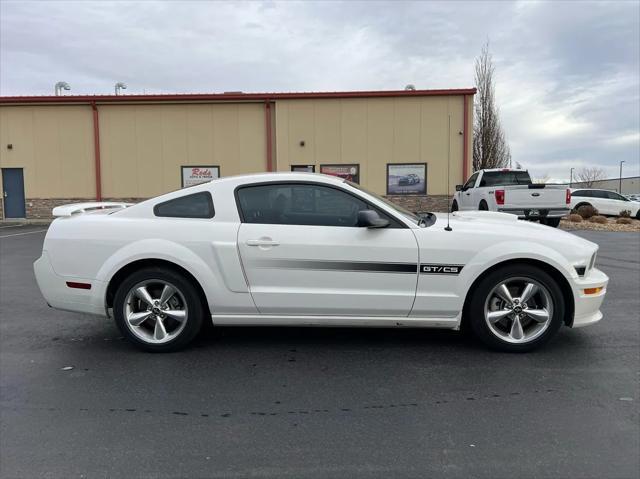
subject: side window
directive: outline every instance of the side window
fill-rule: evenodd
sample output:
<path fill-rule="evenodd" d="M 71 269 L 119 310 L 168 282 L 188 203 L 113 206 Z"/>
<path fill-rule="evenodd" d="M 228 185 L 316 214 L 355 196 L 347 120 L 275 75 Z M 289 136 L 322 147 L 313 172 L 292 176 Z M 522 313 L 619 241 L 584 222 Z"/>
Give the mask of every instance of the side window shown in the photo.
<path fill-rule="evenodd" d="M 606 191 L 594 190 L 592 192 L 591 190 L 592 197 L 596 198 L 607 199 L 609 198 Z"/>
<path fill-rule="evenodd" d="M 573 197 L 589 197 L 591 196 L 589 191 L 582 190 L 578 190 L 571 193 L 572 198 Z"/>
<path fill-rule="evenodd" d="M 357 226 L 357 217 L 359 211 L 371 208 L 366 202 L 338 189 L 314 184 L 268 184 L 240 188 L 237 192 L 239 206 L 244 222 L 249 223 L 299 225 L 334 226 L 353 227 Z M 393 219 L 379 212 L 383 216 L 389 219 L 392 225 L 398 224 Z"/>
<path fill-rule="evenodd" d="M 608 198 L 610 199 L 622 201 L 628 201 L 627 199 L 617 193 L 608 191 L 607 194 Z"/>
<path fill-rule="evenodd" d="M 212 198 L 210 192 L 200 192 L 193 194 L 187 195 L 160 203 L 154 206 L 154 214 L 159 217 L 199 218 L 213 218 L 215 213 Z"/>
<path fill-rule="evenodd" d="M 463 188 L 464 189 L 472 188 L 474 186 L 479 173 L 476 173 L 472 175 L 464 185 Z"/>

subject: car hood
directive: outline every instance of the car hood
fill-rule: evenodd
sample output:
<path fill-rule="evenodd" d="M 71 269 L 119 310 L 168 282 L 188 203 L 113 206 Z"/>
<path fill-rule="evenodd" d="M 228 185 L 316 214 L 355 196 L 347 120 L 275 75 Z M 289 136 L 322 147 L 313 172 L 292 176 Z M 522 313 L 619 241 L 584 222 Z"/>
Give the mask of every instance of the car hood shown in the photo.
<path fill-rule="evenodd" d="M 456 212 L 449 215 L 449 220 L 452 230 L 464 236 L 467 240 L 471 239 L 473 244 L 472 248 L 479 249 L 493 245 L 510 241 L 536 243 L 557 251 L 573 264 L 581 264 L 588 260 L 598 249 L 598 245 L 571 233 L 559 229 L 533 222 L 518 219 L 514 214 L 484 211 L 470 211 L 468 212 Z M 437 222 L 429 228 L 440 228 L 447 223 L 447 213 L 436 214 Z"/>

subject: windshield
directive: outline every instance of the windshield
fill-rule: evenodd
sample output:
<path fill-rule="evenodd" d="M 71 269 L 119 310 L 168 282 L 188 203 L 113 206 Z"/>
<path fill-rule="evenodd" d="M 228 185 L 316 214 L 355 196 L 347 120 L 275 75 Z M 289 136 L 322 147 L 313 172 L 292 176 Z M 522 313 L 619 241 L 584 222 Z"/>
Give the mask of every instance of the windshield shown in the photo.
<path fill-rule="evenodd" d="M 374 197 L 384 203 L 403 216 L 411 221 L 416 222 L 414 223 L 419 224 L 422 220 L 418 215 L 379 195 L 364 188 L 360 185 L 345 179 L 345 183 L 369 195 Z"/>

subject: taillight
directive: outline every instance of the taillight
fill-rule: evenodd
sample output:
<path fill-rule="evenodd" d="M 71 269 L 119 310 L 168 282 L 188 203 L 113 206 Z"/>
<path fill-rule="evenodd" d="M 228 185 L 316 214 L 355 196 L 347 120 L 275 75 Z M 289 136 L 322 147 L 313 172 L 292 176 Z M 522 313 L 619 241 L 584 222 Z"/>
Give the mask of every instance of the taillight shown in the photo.
<path fill-rule="evenodd" d="M 504 205 L 505 199 L 505 190 L 496 190 L 495 192 L 495 196 L 496 202 L 498 205 Z"/>
<path fill-rule="evenodd" d="M 570 189 L 566 189 L 566 203 L 567 205 L 570 204 L 571 200 L 571 191 Z"/>

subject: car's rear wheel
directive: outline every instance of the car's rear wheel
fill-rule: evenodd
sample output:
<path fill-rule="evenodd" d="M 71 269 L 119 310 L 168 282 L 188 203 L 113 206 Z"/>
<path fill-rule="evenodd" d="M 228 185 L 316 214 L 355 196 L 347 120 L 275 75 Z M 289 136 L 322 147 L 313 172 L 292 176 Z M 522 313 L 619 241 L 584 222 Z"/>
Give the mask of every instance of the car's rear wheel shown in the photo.
<path fill-rule="evenodd" d="M 482 200 L 479 205 L 479 210 L 483 211 L 487 211 L 489 209 L 487 204 L 486 201 Z"/>
<path fill-rule="evenodd" d="M 141 349 L 152 352 L 169 352 L 178 350 L 186 346 L 200 330 L 204 315 L 201 299 L 197 290 L 191 282 L 179 273 L 168 269 L 158 268 L 146 268 L 132 274 L 123 281 L 117 290 L 114 299 L 113 311 L 116 323 L 124 336 Z"/>
<path fill-rule="evenodd" d="M 548 226 L 554 227 L 558 227 L 560 223 L 560 218 L 546 218 L 541 220 L 541 223 Z"/>
<path fill-rule="evenodd" d="M 554 336 L 563 323 L 565 308 L 562 292 L 556 281 L 547 273 L 538 267 L 527 265 L 511 265 L 495 270 L 480 281 L 472 295 L 466 312 L 467 318 L 473 332 L 479 339 L 492 348 L 509 352 L 525 352 L 537 348 Z"/>

